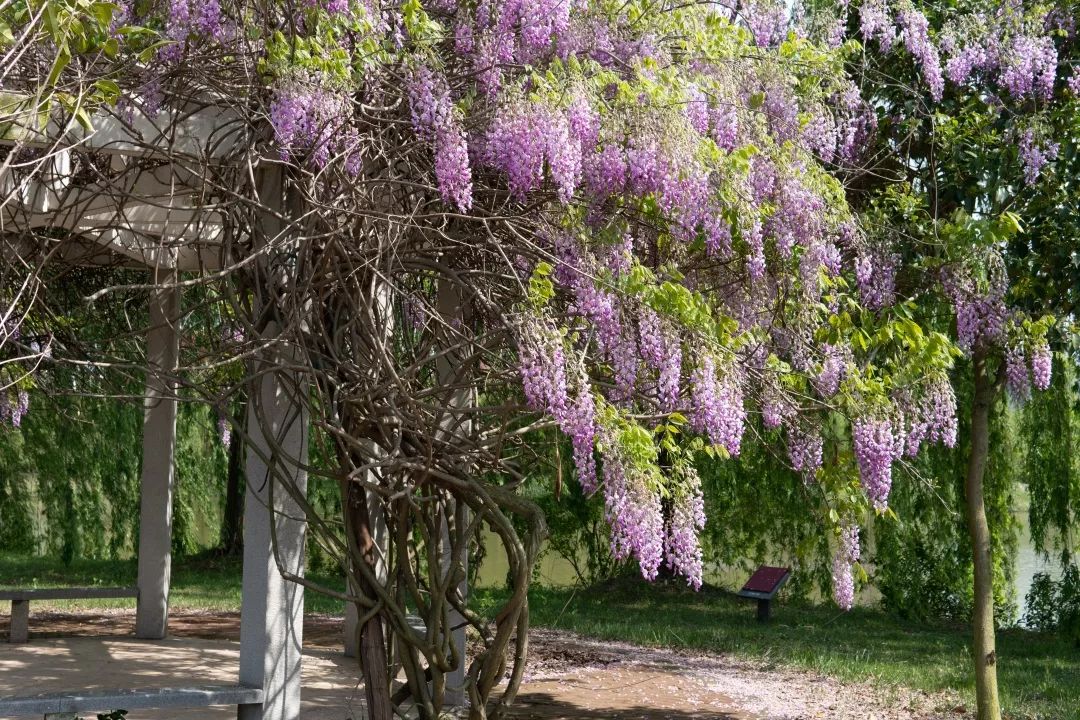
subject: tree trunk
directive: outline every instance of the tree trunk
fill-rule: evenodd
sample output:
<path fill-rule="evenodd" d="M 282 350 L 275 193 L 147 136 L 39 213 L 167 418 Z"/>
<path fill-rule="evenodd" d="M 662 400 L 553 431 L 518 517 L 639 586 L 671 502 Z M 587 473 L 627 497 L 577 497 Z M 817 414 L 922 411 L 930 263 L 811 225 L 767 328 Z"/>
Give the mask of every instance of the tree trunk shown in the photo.
<path fill-rule="evenodd" d="M 393 706 L 387 673 L 388 661 L 384 630 L 381 615 L 377 613 L 369 618 L 360 629 L 359 648 L 359 658 L 364 682 L 368 720 L 393 720 Z M 376 564 L 376 549 L 365 490 L 361 485 L 346 480 L 342 495 L 345 508 L 346 530 L 350 535 L 349 544 L 359 549 L 361 555 L 373 572 Z M 359 572 L 353 572 L 353 581 L 369 597 L 376 595 L 374 590 Z M 365 612 L 365 608 L 357 608 L 362 616 Z"/>
<path fill-rule="evenodd" d="M 368 709 L 367 717 L 371 720 L 393 720 L 393 704 L 388 683 L 386 668 L 387 663 L 386 648 L 381 616 L 375 613 L 361 628 L 359 653 L 365 688 L 365 697 Z"/>
<path fill-rule="evenodd" d="M 974 570 L 974 603 L 973 624 L 977 711 L 977 720 L 1000 720 L 1001 716 L 997 683 L 991 551 L 991 541 L 986 514 L 983 492 L 983 479 L 989 452 L 989 413 L 994 391 L 994 382 L 987 372 L 985 352 L 977 350 L 973 358 L 974 382 L 971 422 L 971 448 L 965 486 L 967 523 L 972 546 Z"/>
<path fill-rule="evenodd" d="M 225 504 L 222 521 L 221 537 L 219 549 L 223 555 L 238 555 L 242 550 L 242 527 L 244 487 L 243 448 L 242 433 L 234 433 L 228 452 L 227 480 Z"/>

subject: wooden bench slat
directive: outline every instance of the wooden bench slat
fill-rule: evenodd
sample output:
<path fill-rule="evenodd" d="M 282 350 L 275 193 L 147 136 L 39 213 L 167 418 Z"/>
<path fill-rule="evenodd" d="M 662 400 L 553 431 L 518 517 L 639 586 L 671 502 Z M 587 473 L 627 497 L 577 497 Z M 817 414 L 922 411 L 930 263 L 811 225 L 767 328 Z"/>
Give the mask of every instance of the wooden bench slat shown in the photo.
<path fill-rule="evenodd" d="M 138 589 L 134 587 L 86 587 L 82 588 L 48 588 L 5 590 L 0 590 L 0 601 L 9 600 L 42 600 L 67 599 L 137 598 L 138 594 Z"/>
<path fill-rule="evenodd" d="M 141 709 L 145 708 L 194 707 L 257 704 L 263 702 L 263 689 L 238 685 L 208 685 L 176 688 L 122 689 L 50 694 L 16 697 L 0 697 L 0 716 L 11 715 L 37 715 L 41 714 Z"/>

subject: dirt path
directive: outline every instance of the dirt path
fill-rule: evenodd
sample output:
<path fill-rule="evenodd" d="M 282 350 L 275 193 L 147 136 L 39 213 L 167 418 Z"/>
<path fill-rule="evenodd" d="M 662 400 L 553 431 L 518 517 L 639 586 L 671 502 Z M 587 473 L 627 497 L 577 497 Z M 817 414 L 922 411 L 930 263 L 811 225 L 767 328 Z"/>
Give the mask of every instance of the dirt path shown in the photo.
<path fill-rule="evenodd" d="M 768 666 L 762 663 L 711 654 L 646 648 L 626 643 L 590 640 L 566 632 L 538 629 L 530 634 L 530 663 L 521 697 L 521 718 L 622 718 L 630 720 L 721 718 L 775 720 L 829 719 L 900 720 L 963 719 L 967 714 L 950 695 L 934 695 L 908 690 L 884 690 L 860 683 L 844 683 L 816 673 Z M 577 714 L 570 712 L 568 706 L 576 707 Z"/>
<path fill-rule="evenodd" d="M 646 648 L 624 643 L 595 641 L 560 631 L 537 629 L 530 634 L 530 662 L 513 716 L 519 720 L 696 720 L 708 718 L 727 720 L 899 720 L 962 719 L 968 714 L 950 696 L 880 688 L 858 683 L 843 683 L 821 675 L 717 655 Z M 31 619 L 31 638 L 88 637 L 132 637 L 135 617 L 131 609 L 77 613 L 35 612 Z M 170 614 L 170 634 L 175 638 L 230 641 L 239 640 L 239 613 L 178 611 Z M 305 647 L 332 651 L 341 647 L 343 624 L 341 617 L 311 615 L 305 618 Z M 6 635 L 6 617 L 0 623 L 0 637 Z"/>

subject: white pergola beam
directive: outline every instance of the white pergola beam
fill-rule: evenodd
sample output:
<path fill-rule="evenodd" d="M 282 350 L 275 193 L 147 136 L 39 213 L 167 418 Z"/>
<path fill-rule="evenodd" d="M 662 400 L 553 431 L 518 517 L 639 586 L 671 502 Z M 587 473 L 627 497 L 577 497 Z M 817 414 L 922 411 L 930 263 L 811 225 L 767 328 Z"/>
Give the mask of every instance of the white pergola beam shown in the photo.
<path fill-rule="evenodd" d="M 24 182 L 22 186 L 9 189 L 0 208 L 0 230 L 66 229 L 119 254 L 152 268 L 170 268 L 184 271 L 217 270 L 223 266 L 221 239 L 223 232 L 223 216 L 215 205 L 192 205 L 195 189 L 180 182 L 164 167 L 151 172 L 141 172 L 120 180 L 115 186 L 61 187 L 49 179 L 38 182 Z"/>
<path fill-rule="evenodd" d="M 246 147 L 249 136 L 249 126 L 235 111 L 223 104 L 191 103 L 179 110 L 167 109 L 151 115 L 136 106 L 124 117 L 108 106 L 101 108 L 90 117 L 91 128 L 87 129 L 70 117 L 62 125 L 53 116 L 42 126 L 39 114 L 33 112 L 24 113 L 21 122 L 11 122 L 0 137 L 0 143 L 26 145 L 44 148 L 79 148 L 91 151 L 146 158 L 192 159 L 202 161 L 219 161 Z M 10 108 L 15 96 L 9 93 L 0 97 L 0 101 Z"/>

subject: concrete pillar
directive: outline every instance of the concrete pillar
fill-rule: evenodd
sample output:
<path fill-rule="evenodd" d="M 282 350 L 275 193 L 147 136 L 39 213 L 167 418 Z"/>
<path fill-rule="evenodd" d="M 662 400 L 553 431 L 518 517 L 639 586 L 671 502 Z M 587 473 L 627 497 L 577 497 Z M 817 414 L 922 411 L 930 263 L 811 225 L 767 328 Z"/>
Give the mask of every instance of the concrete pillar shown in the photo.
<path fill-rule="evenodd" d="M 152 293 L 149 303 L 150 326 L 147 339 L 147 368 L 140 489 L 140 515 L 138 559 L 136 637 L 148 639 L 165 638 L 168 627 L 168 603 L 171 563 L 171 532 L 177 409 L 175 375 L 178 361 L 180 300 L 175 271 L 158 271 L 154 279 L 160 287 Z"/>
<path fill-rule="evenodd" d="M 307 462 L 307 412 L 298 394 L 304 392 L 304 386 L 286 382 L 279 375 L 268 373 L 260 375 L 248 406 L 248 430 L 251 443 L 247 454 L 241 628 L 240 683 L 264 689 L 263 704 L 239 706 L 239 720 L 297 720 L 300 710 L 303 615 L 303 587 L 283 578 L 277 562 L 289 573 L 303 576 L 306 525 L 301 508 L 285 489 L 289 484 L 300 494 L 306 493 L 307 474 L 298 466 Z M 274 554 L 272 531 L 276 534 L 277 558 Z M 273 472 L 264 458 L 273 458 Z"/>
<path fill-rule="evenodd" d="M 466 695 L 464 691 L 466 664 L 465 652 L 466 638 L 464 617 L 454 609 L 450 609 L 449 617 L 451 625 L 451 642 L 458 655 L 459 664 L 446 678 L 446 705 L 453 707 L 466 705 Z M 447 412 L 440 424 L 451 438 L 456 432 L 466 436 L 472 431 L 472 421 L 461 412 L 475 405 L 475 392 L 471 387 L 452 391 L 447 404 Z M 467 321 L 467 306 L 458 288 L 444 282 L 439 285 L 437 302 L 439 312 L 452 328 Z M 437 380 L 444 386 L 456 387 L 459 380 L 460 364 L 451 356 L 443 355 L 436 363 Z M 453 501 L 446 510 L 453 513 L 457 533 L 464 534 L 468 521 L 468 508 Z M 444 575 L 449 572 L 451 562 L 449 524 L 445 520 L 442 528 L 443 540 L 443 551 L 440 560 L 440 567 Z M 467 579 L 463 579 L 457 588 L 463 597 L 468 595 Z M 466 577 L 468 570 L 468 554 L 466 550 L 463 561 Z"/>
<path fill-rule="evenodd" d="M 15 599 L 11 601 L 11 612 L 9 630 L 9 643 L 24 643 L 28 642 L 29 634 L 29 600 L 25 599 Z"/>
<path fill-rule="evenodd" d="M 358 658 L 358 626 L 359 614 L 355 603 L 349 602 L 345 602 L 344 625 L 344 656 L 352 658 Z"/>

